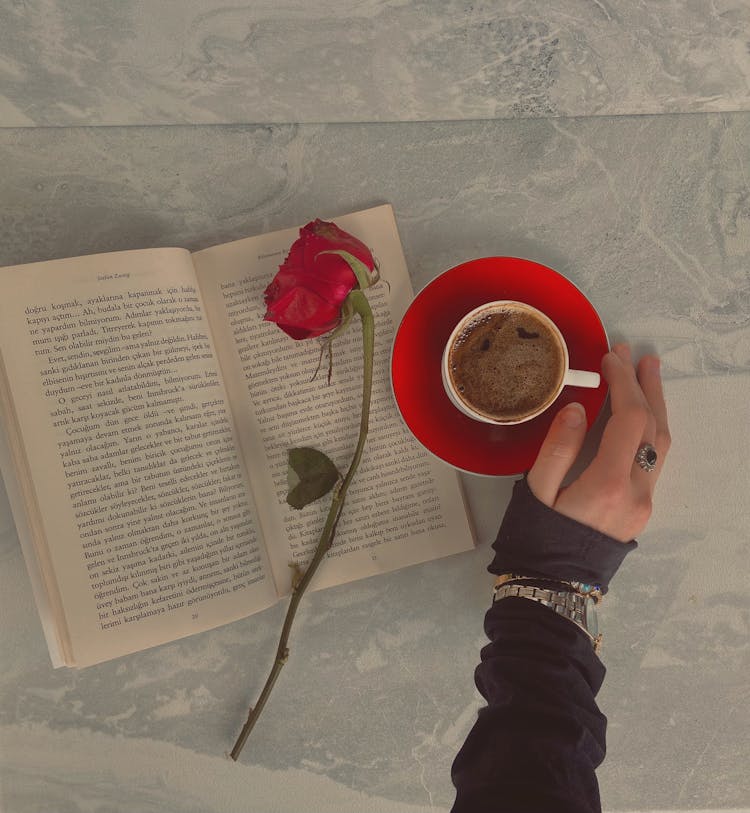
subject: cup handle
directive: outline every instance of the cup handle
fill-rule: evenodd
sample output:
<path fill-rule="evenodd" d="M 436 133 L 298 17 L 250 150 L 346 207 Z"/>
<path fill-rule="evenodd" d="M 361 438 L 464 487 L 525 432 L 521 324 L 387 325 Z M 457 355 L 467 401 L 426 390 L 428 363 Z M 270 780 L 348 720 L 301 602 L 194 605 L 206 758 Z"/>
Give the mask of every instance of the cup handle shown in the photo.
<path fill-rule="evenodd" d="M 600 384 L 600 374 L 593 372 L 569 369 L 564 377 L 563 386 L 576 386 L 590 388 L 598 388 Z"/>

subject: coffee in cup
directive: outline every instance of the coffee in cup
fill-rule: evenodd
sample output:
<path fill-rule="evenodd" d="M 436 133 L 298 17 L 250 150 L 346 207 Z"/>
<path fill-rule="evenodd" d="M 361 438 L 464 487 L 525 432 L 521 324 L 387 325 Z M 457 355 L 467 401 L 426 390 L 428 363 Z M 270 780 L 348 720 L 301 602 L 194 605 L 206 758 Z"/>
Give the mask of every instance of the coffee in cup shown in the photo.
<path fill-rule="evenodd" d="M 467 314 L 455 327 L 446 345 L 443 357 L 443 382 L 449 398 L 464 413 L 478 420 L 499 424 L 516 424 L 529 420 L 545 411 L 557 398 L 566 384 L 593 387 L 599 387 L 599 374 L 570 370 L 567 346 L 557 326 L 542 312 L 526 303 L 505 300 L 485 304 Z"/>

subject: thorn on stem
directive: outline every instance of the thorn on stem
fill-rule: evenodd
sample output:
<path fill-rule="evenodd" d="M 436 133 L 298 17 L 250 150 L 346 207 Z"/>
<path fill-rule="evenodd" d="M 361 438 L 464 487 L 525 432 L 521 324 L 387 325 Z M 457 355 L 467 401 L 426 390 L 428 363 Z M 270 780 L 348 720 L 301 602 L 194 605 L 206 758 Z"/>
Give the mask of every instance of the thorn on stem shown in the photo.
<path fill-rule="evenodd" d="M 292 591 L 295 591 L 301 582 L 304 577 L 305 573 L 297 562 L 293 562 L 288 565 L 293 571 L 291 585 Z"/>

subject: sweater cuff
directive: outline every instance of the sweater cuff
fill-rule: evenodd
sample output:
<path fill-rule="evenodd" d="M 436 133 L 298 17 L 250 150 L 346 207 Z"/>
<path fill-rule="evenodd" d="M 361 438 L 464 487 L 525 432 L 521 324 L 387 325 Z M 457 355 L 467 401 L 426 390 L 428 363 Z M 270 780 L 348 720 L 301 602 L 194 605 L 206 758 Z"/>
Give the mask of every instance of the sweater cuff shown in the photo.
<path fill-rule="evenodd" d="M 534 496 L 525 477 L 515 483 L 512 497 L 493 546 L 496 554 L 488 569 L 493 574 L 511 573 L 601 585 L 603 594 L 607 592 L 609 583 L 627 554 L 638 546 L 635 539 L 624 543 L 562 514 L 547 506 Z"/>

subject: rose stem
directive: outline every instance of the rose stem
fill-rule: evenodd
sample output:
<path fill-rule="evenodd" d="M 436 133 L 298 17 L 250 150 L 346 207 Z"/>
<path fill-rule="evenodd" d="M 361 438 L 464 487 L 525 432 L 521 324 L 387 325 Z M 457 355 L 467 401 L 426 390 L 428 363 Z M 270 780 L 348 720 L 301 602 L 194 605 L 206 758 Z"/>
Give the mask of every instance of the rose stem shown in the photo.
<path fill-rule="evenodd" d="M 289 655 L 288 640 L 299 602 L 332 543 L 347 491 L 359 465 L 367 438 L 372 385 L 374 349 L 374 318 L 368 301 L 362 290 L 354 290 L 348 295 L 354 310 L 361 317 L 363 336 L 363 384 L 361 417 L 359 436 L 354 456 L 342 484 L 333 498 L 324 527 L 313 557 L 302 578 L 293 590 L 281 633 L 274 663 L 256 705 L 250 707 L 247 720 L 230 754 L 231 758 L 236 761 L 246 741 L 265 705 L 272 689 Z"/>

